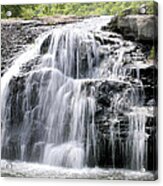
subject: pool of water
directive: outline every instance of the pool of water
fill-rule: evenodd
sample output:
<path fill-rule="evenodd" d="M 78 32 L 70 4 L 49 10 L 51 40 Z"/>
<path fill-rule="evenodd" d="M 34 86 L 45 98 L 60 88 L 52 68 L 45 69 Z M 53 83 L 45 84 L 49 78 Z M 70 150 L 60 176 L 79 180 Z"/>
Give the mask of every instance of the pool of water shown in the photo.
<path fill-rule="evenodd" d="M 64 179 L 62 178 L 75 179 L 95 179 L 116 180 L 138 180 L 143 181 L 150 180 L 154 180 L 156 179 L 156 175 L 155 175 L 151 172 L 146 172 L 144 169 L 140 171 L 134 171 L 123 169 L 109 169 L 93 168 L 73 169 L 58 167 L 57 167 L 46 165 L 36 163 L 18 162 L 13 162 L 5 160 L 1 160 L 1 176 L 4 177 L 17 177 L 38 178 L 57 178 Z"/>

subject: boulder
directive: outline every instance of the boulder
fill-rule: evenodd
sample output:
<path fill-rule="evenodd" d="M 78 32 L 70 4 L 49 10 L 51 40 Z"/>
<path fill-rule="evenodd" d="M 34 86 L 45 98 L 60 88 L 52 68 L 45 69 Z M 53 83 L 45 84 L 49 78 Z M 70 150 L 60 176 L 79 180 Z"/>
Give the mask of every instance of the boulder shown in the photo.
<path fill-rule="evenodd" d="M 128 16 L 120 17 L 115 18 L 117 19 L 112 19 L 107 28 L 105 26 L 105 30 L 107 29 L 116 32 L 121 33 L 124 37 L 124 38 L 133 40 L 138 41 L 148 41 L 153 42 L 153 40 L 157 40 L 157 26 L 158 18 L 154 15 L 126 15 Z"/>

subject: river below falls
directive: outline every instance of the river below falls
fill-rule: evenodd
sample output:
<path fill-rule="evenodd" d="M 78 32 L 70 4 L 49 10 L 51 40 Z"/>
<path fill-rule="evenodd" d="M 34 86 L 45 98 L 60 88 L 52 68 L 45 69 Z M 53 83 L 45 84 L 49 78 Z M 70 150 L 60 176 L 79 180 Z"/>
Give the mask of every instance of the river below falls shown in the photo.
<path fill-rule="evenodd" d="M 154 174 L 150 172 L 144 170 L 140 171 L 135 171 L 124 169 L 102 169 L 97 167 L 95 168 L 72 169 L 68 168 L 58 167 L 40 164 L 36 163 L 18 162 L 13 162 L 5 160 L 1 160 L 1 176 L 4 177 L 16 177 L 37 178 L 56 178 L 63 179 L 61 178 L 74 179 L 95 179 L 116 180 L 134 180 L 145 181 L 154 180 L 155 178 Z"/>

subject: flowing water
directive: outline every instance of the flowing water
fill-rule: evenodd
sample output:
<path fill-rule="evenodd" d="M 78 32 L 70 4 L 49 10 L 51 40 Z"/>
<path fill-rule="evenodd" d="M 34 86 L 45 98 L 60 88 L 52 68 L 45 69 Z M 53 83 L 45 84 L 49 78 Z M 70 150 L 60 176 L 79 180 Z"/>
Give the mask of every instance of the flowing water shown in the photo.
<path fill-rule="evenodd" d="M 97 143 L 98 133 L 95 120 L 96 108 L 95 87 L 92 85 L 88 88 L 86 84 L 90 82 L 105 80 L 119 82 L 129 85 L 120 95 L 118 92 L 113 95 L 110 111 L 114 115 L 110 118 L 111 124 L 108 129 L 110 134 L 109 139 L 112 151 L 112 162 L 109 167 L 116 168 L 115 163 L 115 142 L 117 139 L 117 134 L 119 134 L 119 145 L 123 155 L 128 161 L 123 163 L 123 168 L 127 168 L 131 170 L 140 170 L 146 166 L 147 162 L 147 145 L 146 140 L 148 136 L 145 131 L 146 115 L 139 109 L 134 109 L 143 105 L 143 85 L 139 78 L 139 70 L 137 66 L 137 77 L 134 83 L 127 79 L 130 73 L 130 68 L 123 68 L 124 58 L 124 54 L 133 50 L 136 46 L 131 42 L 127 42 L 127 46 L 119 35 L 112 33 L 107 33 L 99 29 L 109 21 L 110 17 L 101 17 L 88 19 L 82 22 L 58 27 L 40 36 L 36 41 L 35 45 L 31 46 L 27 51 L 15 60 L 13 64 L 4 75 L 1 80 L 2 136 L 2 159 L 17 160 L 24 162 L 35 162 L 52 166 L 70 168 L 75 170 L 80 169 L 84 171 L 88 166 L 98 167 Z M 129 121 L 128 137 L 123 144 L 120 136 L 121 132 L 120 129 L 115 129 L 115 124 L 118 119 L 118 113 L 124 111 Z M 101 61 L 100 52 L 104 44 L 105 37 L 110 37 L 118 47 L 115 55 L 111 55 L 111 44 L 107 44 L 107 50 Z M 32 63 L 32 69 L 23 71 L 21 70 L 31 61 L 36 59 L 40 60 L 38 64 Z M 89 162 L 93 161 L 93 165 Z"/>

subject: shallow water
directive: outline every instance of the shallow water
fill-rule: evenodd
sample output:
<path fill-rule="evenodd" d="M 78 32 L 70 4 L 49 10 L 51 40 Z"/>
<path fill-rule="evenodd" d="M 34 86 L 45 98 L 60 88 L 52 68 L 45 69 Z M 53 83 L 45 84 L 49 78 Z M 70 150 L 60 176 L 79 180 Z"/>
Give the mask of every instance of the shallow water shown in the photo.
<path fill-rule="evenodd" d="M 17 177 L 38 178 L 38 177 L 45 178 L 58 178 L 63 179 L 61 178 L 76 179 L 95 179 L 116 180 L 138 180 L 140 181 L 153 180 L 155 179 L 155 175 L 151 172 L 147 172 L 143 169 L 142 171 L 134 171 L 123 169 L 107 169 L 93 168 L 73 169 L 65 168 L 61 167 L 57 167 L 46 165 L 36 163 L 16 162 L 10 162 L 5 160 L 1 160 L 1 173 L 2 177 Z"/>

